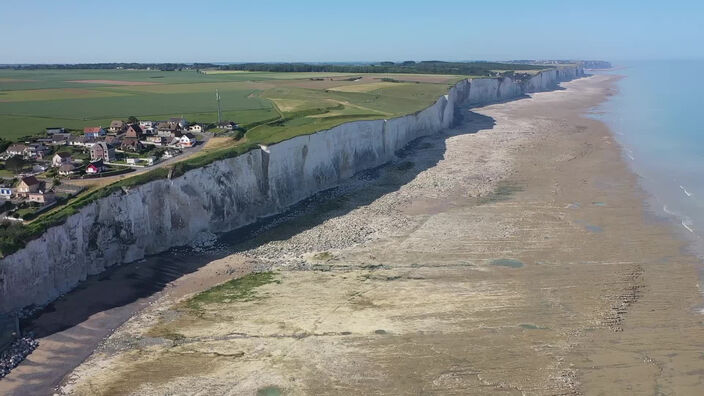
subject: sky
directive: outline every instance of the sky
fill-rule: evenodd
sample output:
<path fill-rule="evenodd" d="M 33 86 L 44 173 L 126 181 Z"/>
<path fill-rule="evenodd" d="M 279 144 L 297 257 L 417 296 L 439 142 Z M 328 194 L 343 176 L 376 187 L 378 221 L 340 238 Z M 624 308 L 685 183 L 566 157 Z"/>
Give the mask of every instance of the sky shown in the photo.
<path fill-rule="evenodd" d="M 0 63 L 187 62 L 331 62 L 427 60 L 590 59 L 619 60 L 664 59 L 704 59 L 704 1 L 601 0 L 583 1 L 512 0 L 374 1 L 309 1 L 139 0 L 0 0 Z"/>

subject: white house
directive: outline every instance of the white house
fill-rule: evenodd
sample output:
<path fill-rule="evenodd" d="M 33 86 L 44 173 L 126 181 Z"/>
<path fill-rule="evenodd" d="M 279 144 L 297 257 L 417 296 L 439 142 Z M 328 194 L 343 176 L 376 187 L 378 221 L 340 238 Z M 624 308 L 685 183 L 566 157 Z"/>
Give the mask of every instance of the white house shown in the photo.
<path fill-rule="evenodd" d="M 186 133 L 179 138 L 179 146 L 183 148 L 193 147 L 196 143 L 196 139 L 194 135 L 191 133 Z"/>
<path fill-rule="evenodd" d="M 6 149 L 6 153 L 10 156 L 23 156 L 27 153 L 28 146 L 24 144 L 12 144 Z"/>
<path fill-rule="evenodd" d="M 227 130 L 234 130 L 236 127 L 237 129 L 237 124 L 234 122 L 230 121 L 227 121 L 217 124 L 217 128 Z"/>
<path fill-rule="evenodd" d="M 190 126 L 189 129 L 190 132 L 199 133 L 203 132 L 203 127 L 199 124 L 194 124 Z"/>
<path fill-rule="evenodd" d="M 145 134 L 153 134 L 155 130 L 155 125 L 157 124 L 153 121 L 139 121 L 139 126 Z"/>
<path fill-rule="evenodd" d="M 71 154 L 66 152 L 58 152 L 60 153 L 56 153 L 52 159 L 52 166 L 55 167 L 61 167 L 62 165 L 71 163 Z"/>

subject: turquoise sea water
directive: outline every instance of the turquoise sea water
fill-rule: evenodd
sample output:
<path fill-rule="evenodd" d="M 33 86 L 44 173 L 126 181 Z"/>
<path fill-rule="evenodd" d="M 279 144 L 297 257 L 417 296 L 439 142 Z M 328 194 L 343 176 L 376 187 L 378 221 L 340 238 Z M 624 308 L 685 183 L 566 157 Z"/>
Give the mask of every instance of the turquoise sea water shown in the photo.
<path fill-rule="evenodd" d="M 643 188 L 650 194 L 652 209 L 674 220 L 682 226 L 681 230 L 704 248 L 704 79 L 701 73 L 704 69 L 704 60 L 698 61 L 657 61 L 622 63 L 611 73 L 626 76 L 617 83 L 618 93 L 596 109 L 595 116 L 608 124 L 621 144 L 626 160 L 640 177 Z"/>

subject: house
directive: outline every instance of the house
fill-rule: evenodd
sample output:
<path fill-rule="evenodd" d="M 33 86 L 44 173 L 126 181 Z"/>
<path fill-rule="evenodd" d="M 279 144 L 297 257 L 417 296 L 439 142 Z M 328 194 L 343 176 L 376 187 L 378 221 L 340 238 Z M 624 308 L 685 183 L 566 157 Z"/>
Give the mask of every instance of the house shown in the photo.
<path fill-rule="evenodd" d="M 150 157 L 142 158 L 127 158 L 125 162 L 129 165 L 141 165 L 152 166 L 156 160 L 155 157 L 151 156 Z"/>
<path fill-rule="evenodd" d="M 48 145 L 57 146 L 65 145 L 69 144 L 70 134 L 62 133 L 56 133 L 51 136 L 51 137 L 47 143 Z"/>
<path fill-rule="evenodd" d="M 64 134 L 65 132 L 65 128 L 61 127 L 49 127 L 45 129 L 46 133 L 48 136 L 52 136 L 56 134 Z"/>
<path fill-rule="evenodd" d="M 14 193 L 12 188 L 10 187 L 0 187 L 0 199 L 9 200 L 10 200 Z"/>
<path fill-rule="evenodd" d="M 32 172 L 35 173 L 40 173 L 44 172 L 49 168 L 49 164 L 47 163 L 34 163 L 32 166 Z"/>
<path fill-rule="evenodd" d="M 167 159 L 172 158 L 178 155 L 179 153 L 178 151 L 170 149 L 169 149 L 164 152 L 162 157 L 163 159 Z"/>
<path fill-rule="evenodd" d="M 86 138 L 84 137 L 86 136 L 72 136 L 67 140 L 68 145 L 75 146 L 83 146 Z"/>
<path fill-rule="evenodd" d="M 66 152 L 58 152 L 60 153 L 56 153 L 52 159 L 52 166 L 55 167 L 60 167 L 65 164 L 70 164 L 72 160 L 71 154 Z"/>
<path fill-rule="evenodd" d="M 170 138 L 174 137 L 178 132 L 179 134 L 180 129 L 178 125 L 165 123 L 160 123 L 157 127 L 157 135 L 163 137 Z"/>
<path fill-rule="evenodd" d="M 150 130 L 154 128 L 155 124 L 153 121 L 139 121 L 139 126 L 143 131 L 146 130 Z"/>
<path fill-rule="evenodd" d="M 234 130 L 237 126 L 237 124 L 231 121 L 226 121 L 224 122 L 218 123 L 217 126 L 218 129 L 230 130 Z"/>
<path fill-rule="evenodd" d="M 101 161 L 110 162 L 115 160 L 115 153 L 113 148 L 109 146 L 104 142 L 98 142 L 91 147 L 90 148 L 90 153 L 91 161 Z"/>
<path fill-rule="evenodd" d="M 179 146 L 183 148 L 193 147 L 196 143 L 196 139 L 194 135 L 191 133 L 187 133 L 182 135 L 179 139 Z"/>
<path fill-rule="evenodd" d="M 96 174 L 100 173 L 104 171 L 105 167 L 102 160 L 92 162 L 87 166 L 86 171 L 87 174 Z"/>
<path fill-rule="evenodd" d="M 68 176 L 73 174 L 76 172 L 76 168 L 73 164 L 67 163 L 68 164 L 64 164 L 59 167 L 59 174 L 63 176 Z"/>
<path fill-rule="evenodd" d="M 36 177 L 32 176 L 28 176 L 21 179 L 17 187 L 17 191 L 18 195 L 25 195 L 29 193 L 34 193 L 39 191 L 40 187 L 40 182 Z"/>
<path fill-rule="evenodd" d="M 194 124 L 190 126 L 189 126 L 188 130 L 191 132 L 195 133 L 199 133 L 203 132 L 203 128 L 202 125 L 198 124 Z"/>
<path fill-rule="evenodd" d="M 173 147 L 180 147 L 180 137 L 173 137 L 168 144 L 168 146 Z"/>
<path fill-rule="evenodd" d="M 12 144 L 6 149 L 5 153 L 9 156 L 23 156 L 27 153 L 28 146 L 24 144 Z"/>
<path fill-rule="evenodd" d="M 122 142 L 120 147 L 124 151 L 131 151 L 136 152 L 141 151 L 143 147 L 141 143 L 138 138 L 134 137 L 125 137 Z"/>
<path fill-rule="evenodd" d="M 28 201 L 35 202 L 43 204 L 47 204 L 51 203 L 55 201 L 55 195 L 49 191 L 45 192 L 41 191 L 36 192 L 27 194 Z"/>
<path fill-rule="evenodd" d="M 188 122 L 183 118 L 170 118 L 168 122 L 168 123 L 172 125 L 176 125 L 180 128 L 182 129 L 187 127 L 188 126 Z"/>
<path fill-rule="evenodd" d="M 166 142 L 166 138 L 165 137 L 157 136 L 147 136 L 146 139 L 146 141 L 152 143 L 156 145 L 162 145 Z"/>
<path fill-rule="evenodd" d="M 106 136 L 106 137 L 104 141 L 109 147 L 115 147 L 120 145 L 122 140 L 121 136 L 113 135 Z"/>
<path fill-rule="evenodd" d="M 84 130 L 84 136 L 87 138 L 91 138 L 95 139 L 101 136 L 105 136 L 106 133 L 104 129 L 100 127 L 85 127 Z"/>
<path fill-rule="evenodd" d="M 125 127 L 125 123 L 121 120 L 113 120 L 110 125 L 109 130 L 112 133 L 119 133 L 123 131 Z"/>
<path fill-rule="evenodd" d="M 50 152 L 50 148 L 41 143 L 33 143 L 28 145 L 26 151 L 26 155 L 32 158 L 43 159 L 45 155 L 46 155 Z"/>
<path fill-rule="evenodd" d="M 125 136 L 127 138 L 134 138 L 141 139 L 143 134 L 143 132 L 139 125 L 130 125 L 127 129 Z"/>

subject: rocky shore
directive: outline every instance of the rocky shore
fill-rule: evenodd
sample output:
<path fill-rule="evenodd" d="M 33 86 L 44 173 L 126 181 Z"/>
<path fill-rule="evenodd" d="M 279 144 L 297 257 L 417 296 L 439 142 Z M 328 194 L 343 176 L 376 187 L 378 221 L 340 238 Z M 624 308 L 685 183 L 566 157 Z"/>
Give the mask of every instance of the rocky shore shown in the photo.
<path fill-rule="evenodd" d="M 6 376 L 14 368 L 22 362 L 39 344 L 31 335 L 26 335 L 16 340 L 6 349 L 0 353 L 0 379 Z"/>

